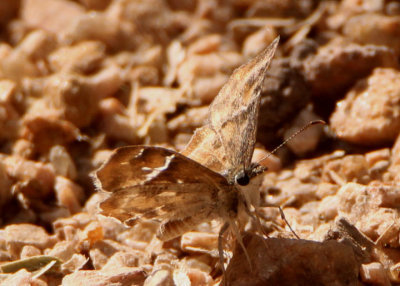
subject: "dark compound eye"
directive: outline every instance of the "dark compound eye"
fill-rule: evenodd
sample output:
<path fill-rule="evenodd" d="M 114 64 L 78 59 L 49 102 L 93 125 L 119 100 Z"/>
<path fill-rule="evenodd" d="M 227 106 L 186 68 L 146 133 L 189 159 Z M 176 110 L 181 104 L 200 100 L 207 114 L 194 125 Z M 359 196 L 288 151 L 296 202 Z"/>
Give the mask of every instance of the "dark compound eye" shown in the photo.
<path fill-rule="evenodd" d="M 235 178 L 236 183 L 242 186 L 244 186 L 248 185 L 250 181 L 250 177 L 244 172 L 240 172 L 242 173 L 237 174 Z"/>

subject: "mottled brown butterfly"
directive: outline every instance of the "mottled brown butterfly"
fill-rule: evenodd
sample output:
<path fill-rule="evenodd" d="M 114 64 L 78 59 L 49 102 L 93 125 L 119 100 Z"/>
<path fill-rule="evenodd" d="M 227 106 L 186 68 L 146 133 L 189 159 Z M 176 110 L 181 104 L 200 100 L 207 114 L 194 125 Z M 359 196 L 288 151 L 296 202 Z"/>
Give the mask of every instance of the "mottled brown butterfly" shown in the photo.
<path fill-rule="evenodd" d="M 222 264 L 222 233 L 231 226 L 238 238 L 240 237 L 236 221 L 239 211 L 243 210 L 252 215 L 251 207 L 259 206 L 259 195 L 260 175 L 266 168 L 251 161 L 256 141 L 257 122 L 262 84 L 278 44 L 278 37 L 262 52 L 247 63 L 236 69 L 209 107 L 208 124 L 196 130 L 189 143 L 181 153 L 160 147 L 144 146 L 129 146 L 116 149 L 110 157 L 96 172 L 95 183 L 98 189 L 108 192 L 109 196 L 100 204 L 101 214 L 116 218 L 128 225 L 132 225 L 139 219 L 154 219 L 162 222 L 156 236 L 165 242 L 191 230 L 200 223 L 214 219 L 220 219 L 225 223 L 220 232 L 219 246 L 220 258 Z"/>

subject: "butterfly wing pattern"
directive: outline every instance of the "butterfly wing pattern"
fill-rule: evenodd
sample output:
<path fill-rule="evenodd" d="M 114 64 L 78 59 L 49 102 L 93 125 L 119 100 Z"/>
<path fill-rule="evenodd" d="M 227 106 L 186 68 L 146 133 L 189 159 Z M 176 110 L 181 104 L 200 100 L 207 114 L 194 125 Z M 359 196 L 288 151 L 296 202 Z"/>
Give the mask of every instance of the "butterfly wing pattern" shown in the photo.
<path fill-rule="evenodd" d="M 157 235 L 161 240 L 169 240 L 191 230 L 201 222 L 219 218 L 226 222 L 235 218 L 240 203 L 248 200 L 235 182 L 235 177 L 238 172 L 251 169 L 251 160 L 256 139 L 257 121 L 262 83 L 279 41 L 278 37 L 261 53 L 253 59 L 235 70 L 229 80 L 223 87 L 210 106 L 208 124 L 197 130 L 181 154 L 161 147 L 141 146 L 129 146 L 116 149 L 110 157 L 96 172 L 94 178 L 96 187 L 110 195 L 100 204 L 101 214 L 114 217 L 129 225 L 142 218 L 160 220 L 161 225 Z"/>
<path fill-rule="evenodd" d="M 222 174 L 227 178 L 229 182 L 233 182 L 235 175 L 242 169 L 249 170 L 256 139 L 258 116 L 262 83 L 266 76 L 266 72 L 273 57 L 280 38 L 276 38 L 264 51 L 247 63 L 236 69 L 231 76 L 229 80 L 222 88 L 217 96 L 212 103 L 209 109 L 209 123 L 196 131 L 189 143 L 182 152 L 185 156 L 189 157 L 207 167 Z"/>
<path fill-rule="evenodd" d="M 96 173 L 97 178 L 96 184 L 99 189 L 110 191 L 112 195 L 100 204 L 101 214 L 114 217 L 132 226 L 140 218 L 161 220 L 162 224 L 157 235 L 161 240 L 168 240 L 180 235 L 192 229 L 194 225 L 215 218 L 220 217 L 229 212 L 235 213 L 237 204 L 237 194 L 234 190 L 234 186 L 230 185 L 223 176 L 180 154 L 174 151 L 159 147 L 143 146 L 130 146 L 117 149 L 103 166 Z"/>

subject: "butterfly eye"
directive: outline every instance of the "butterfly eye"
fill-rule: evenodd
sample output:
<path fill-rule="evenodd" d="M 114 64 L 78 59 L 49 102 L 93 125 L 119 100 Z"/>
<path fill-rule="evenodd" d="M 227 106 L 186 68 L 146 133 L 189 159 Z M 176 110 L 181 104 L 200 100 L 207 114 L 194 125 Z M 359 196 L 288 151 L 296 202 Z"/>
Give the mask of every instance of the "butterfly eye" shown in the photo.
<path fill-rule="evenodd" d="M 250 177 L 245 172 L 242 172 L 238 173 L 235 177 L 235 179 L 236 183 L 242 186 L 245 186 L 249 184 L 250 182 Z"/>

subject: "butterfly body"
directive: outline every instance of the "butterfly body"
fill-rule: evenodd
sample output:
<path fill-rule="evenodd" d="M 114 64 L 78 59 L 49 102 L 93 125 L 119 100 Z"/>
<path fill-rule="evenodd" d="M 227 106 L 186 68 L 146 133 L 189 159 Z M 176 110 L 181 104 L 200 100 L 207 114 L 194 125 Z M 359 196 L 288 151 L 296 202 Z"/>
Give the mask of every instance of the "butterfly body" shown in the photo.
<path fill-rule="evenodd" d="M 164 148 L 148 146 L 129 146 L 116 149 L 110 157 L 95 174 L 95 183 L 98 189 L 107 192 L 109 196 L 100 205 L 102 215 L 115 217 L 130 226 L 140 219 L 154 219 L 160 221 L 161 225 L 157 235 L 161 239 L 166 241 L 193 229 L 199 223 L 216 219 L 232 223 L 243 209 L 249 212 L 251 206 L 257 207 L 259 202 L 258 188 L 260 183 L 258 175 L 264 171 L 263 167 L 251 163 L 256 137 L 258 112 L 260 103 L 260 91 L 267 69 L 277 47 L 278 39 L 275 39 L 272 44 L 256 57 L 247 63 L 236 69 L 210 106 L 208 124 L 196 130 L 189 143 L 181 153 Z"/>

